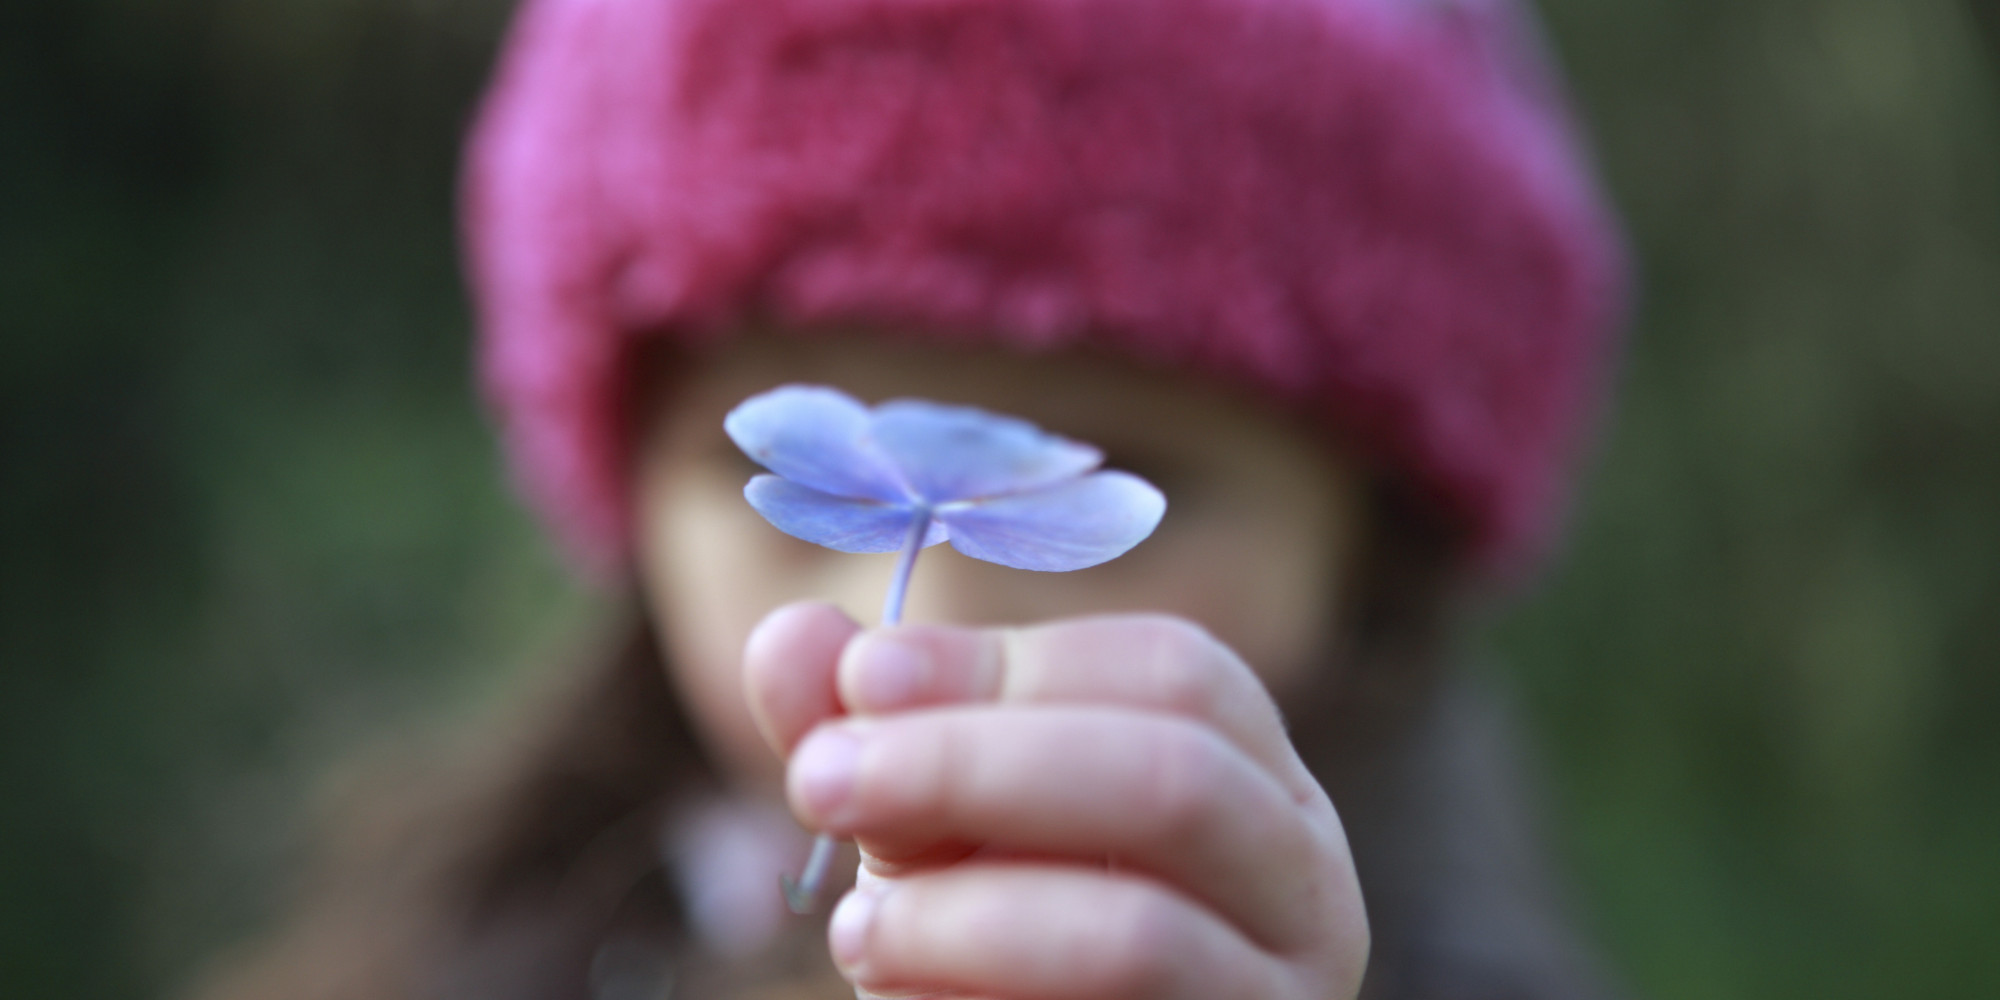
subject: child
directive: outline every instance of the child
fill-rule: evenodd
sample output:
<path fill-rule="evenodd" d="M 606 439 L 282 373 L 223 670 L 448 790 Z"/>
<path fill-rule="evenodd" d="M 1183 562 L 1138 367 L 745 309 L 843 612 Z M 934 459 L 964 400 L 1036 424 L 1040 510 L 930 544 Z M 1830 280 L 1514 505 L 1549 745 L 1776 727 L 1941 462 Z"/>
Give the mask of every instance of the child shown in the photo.
<path fill-rule="evenodd" d="M 584 566 L 632 586 L 639 621 L 601 665 L 575 668 L 525 721 L 357 815 L 287 935 L 216 988 L 214 997 L 681 998 L 940 994 L 989 997 L 1583 998 L 1603 995 L 1540 870 L 1502 711 L 1451 668 L 1455 624 L 1486 583 L 1520 579 L 1546 545 L 1603 368 L 1620 289 L 1615 237 L 1520 23 L 1500 0 L 528 0 L 473 140 L 466 203 L 486 381 L 522 484 Z M 1113 465 L 1153 478 L 1170 500 L 1160 532 L 1121 560 L 1069 575 L 1004 570 L 933 548 L 918 566 L 907 627 L 867 629 L 893 557 L 842 556 L 779 535 L 741 500 L 751 468 L 721 433 L 722 415 L 744 397 L 786 382 L 830 383 L 869 401 L 908 395 L 983 406 L 1104 447 Z M 866 863 L 827 925 L 781 916 L 775 878 L 803 858 L 802 823 L 858 841 Z"/>

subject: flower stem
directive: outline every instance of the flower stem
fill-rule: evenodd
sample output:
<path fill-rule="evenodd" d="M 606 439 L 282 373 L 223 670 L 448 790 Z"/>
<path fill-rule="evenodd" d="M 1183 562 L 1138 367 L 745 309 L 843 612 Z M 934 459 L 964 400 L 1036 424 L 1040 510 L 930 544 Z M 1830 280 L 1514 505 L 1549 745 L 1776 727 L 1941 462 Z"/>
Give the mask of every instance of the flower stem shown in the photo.
<path fill-rule="evenodd" d="M 921 551 L 931 520 L 931 511 L 926 507 L 919 507 L 913 516 L 900 557 L 886 595 L 881 622 L 885 627 L 900 624 L 906 595 L 916 560 Z"/>
<path fill-rule="evenodd" d="M 781 888 L 788 907 L 795 915 L 810 914 L 816 907 L 818 897 L 827 873 L 831 866 L 836 846 L 834 839 L 823 833 L 816 836 L 802 873 L 796 880 L 788 874 L 781 875 Z"/>
<path fill-rule="evenodd" d="M 781 875 L 781 887 L 788 906 L 794 914 L 804 915 L 814 911 L 836 847 L 834 839 L 824 832 L 815 837 L 808 859 L 800 876 L 795 880 L 789 875 Z M 930 526 L 931 512 L 927 507 L 919 507 L 915 512 L 885 598 L 881 622 L 885 627 L 900 624 L 909 584 L 916 560 L 921 551 Z"/>

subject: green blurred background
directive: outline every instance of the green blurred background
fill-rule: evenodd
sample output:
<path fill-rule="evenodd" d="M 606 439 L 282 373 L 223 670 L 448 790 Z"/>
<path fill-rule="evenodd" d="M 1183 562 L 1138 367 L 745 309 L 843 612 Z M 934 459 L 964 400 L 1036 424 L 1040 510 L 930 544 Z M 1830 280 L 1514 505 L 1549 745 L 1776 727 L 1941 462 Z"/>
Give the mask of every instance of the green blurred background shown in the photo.
<path fill-rule="evenodd" d="M 0 589 L 0 995 L 131 999 L 165 993 L 217 946 L 257 926 L 301 838 L 300 802 L 355 742 L 480 705 L 602 610 L 572 588 L 504 485 L 469 386 L 451 218 L 455 146 L 507 11 L 501 0 L 16 0 L 0 8 Z M 1599 937 L 1641 994 L 1653 998 L 1986 998 L 2000 992 L 2000 11 L 1989 0 L 1549 0 L 1545 9 L 1642 257 L 1644 297 L 1617 415 L 1583 497 L 1570 559 L 1496 634 L 1554 772 L 1560 829 Z"/>

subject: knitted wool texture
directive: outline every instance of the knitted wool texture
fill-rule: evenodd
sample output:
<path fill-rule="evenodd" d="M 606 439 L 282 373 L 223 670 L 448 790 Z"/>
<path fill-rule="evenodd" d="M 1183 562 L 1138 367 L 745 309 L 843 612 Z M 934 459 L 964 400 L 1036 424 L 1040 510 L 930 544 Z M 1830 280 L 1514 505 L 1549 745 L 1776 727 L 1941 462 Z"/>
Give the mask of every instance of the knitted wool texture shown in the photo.
<path fill-rule="evenodd" d="M 600 570 L 619 566 L 631 540 L 628 403 L 634 345 L 658 336 L 699 347 L 760 318 L 803 330 L 864 321 L 943 342 L 1001 344 L 1032 353 L 1077 346 L 1199 372 L 1252 389 L 1333 430 L 1351 449 L 1414 484 L 1465 529 L 1475 566 L 1516 576 L 1546 547 L 1602 379 L 1623 292 L 1619 243 L 1550 78 L 1505 6 L 1474 0 L 525 0 L 470 142 L 465 200 L 470 272 L 482 330 L 481 373 L 520 483 L 576 556 Z"/>

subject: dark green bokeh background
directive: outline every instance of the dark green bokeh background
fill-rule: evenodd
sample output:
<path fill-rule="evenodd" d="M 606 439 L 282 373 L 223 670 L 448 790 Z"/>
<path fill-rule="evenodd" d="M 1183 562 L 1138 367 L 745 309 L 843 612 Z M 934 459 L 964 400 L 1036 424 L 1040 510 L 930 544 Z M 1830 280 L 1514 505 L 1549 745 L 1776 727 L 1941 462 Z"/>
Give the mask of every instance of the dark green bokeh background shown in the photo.
<path fill-rule="evenodd" d="M 0 471 L 0 995 L 130 999 L 165 993 L 218 944 L 255 927 L 301 834 L 298 806 L 323 769 L 361 738 L 476 707 L 593 614 L 506 493 L 470 389 L 450 221 L 455 145 L 506 12 L 500 0 L 23 0 L 0 7 Z M 1550 0 L 1546 11 L 1643 260 L 1644 299 L 1616 419 L 1582 499 L 1571 558 L 1497 633 L 1554 771 L 1558 820 L 1600 938 L 1642 994 L 1655 998 L 1980 998 L 2000 995 L 2000 286 L 2000 12 L 1987 0 Z"/>

